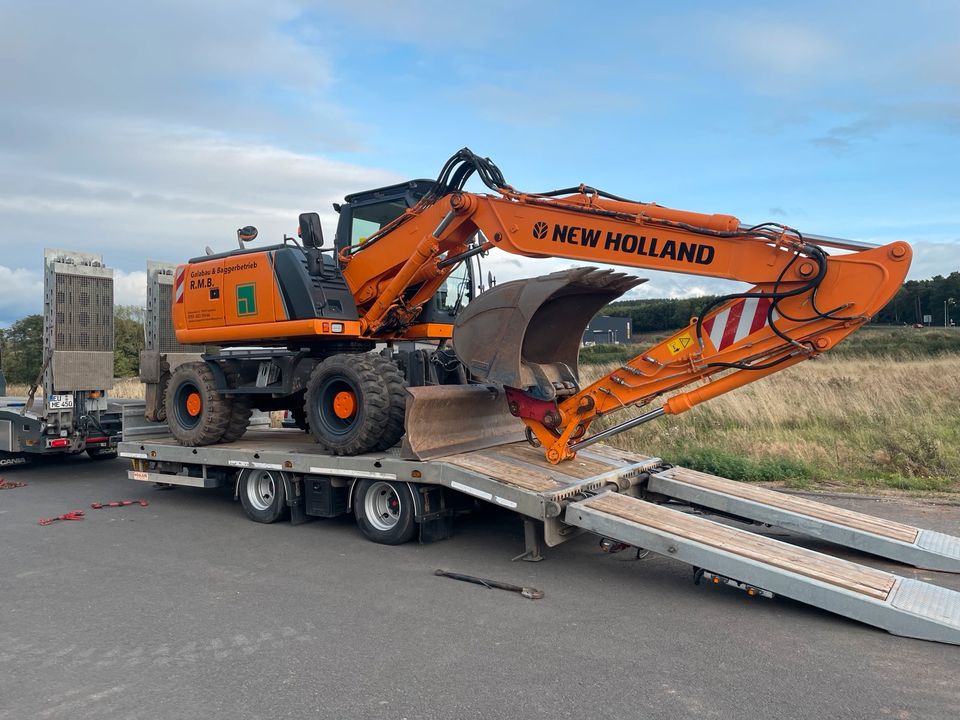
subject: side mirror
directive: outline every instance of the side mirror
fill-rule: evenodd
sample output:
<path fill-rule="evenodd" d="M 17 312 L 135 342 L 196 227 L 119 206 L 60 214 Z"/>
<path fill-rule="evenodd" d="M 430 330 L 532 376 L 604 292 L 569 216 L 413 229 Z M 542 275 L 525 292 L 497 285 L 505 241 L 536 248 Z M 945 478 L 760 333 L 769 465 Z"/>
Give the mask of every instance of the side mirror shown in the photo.
<path fill-rule="evenodd" d="M 308 248 L 321 248 L 323 244 L 322 228 L 320 222 L 319 215 L 314 212 L 309 213 L 303 213 L 299 215 L 299 233 L 304 246 Z"/>
<path fill-rule="evenodd" d="M 240 249 L 245 249 L 244 243 L 254 240 L 258 234 L 257 228 L 253 226 L 246 226 L 237 230 L 237 236 Z"/>

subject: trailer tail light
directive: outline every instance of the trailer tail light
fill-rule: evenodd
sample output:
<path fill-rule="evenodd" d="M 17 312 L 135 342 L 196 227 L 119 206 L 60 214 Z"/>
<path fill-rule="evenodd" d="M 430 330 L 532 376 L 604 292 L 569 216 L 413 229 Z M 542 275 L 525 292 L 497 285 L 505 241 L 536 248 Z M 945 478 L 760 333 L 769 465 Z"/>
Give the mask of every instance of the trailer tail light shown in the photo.
<path fill-rule="evenodd" d="M 48 441 L 48 447 L 53 448 L 59 448 L 66 447 L 70 445 L 70 440 L 66 438 L 59 438 Z"/>
<path fill-rule="evenodd" d="M 108 437 L 103 436 L 101 437 L 93 437 L 87 438 L 86 443 L 87 445 L 93 444 L 108 443 Z"/>

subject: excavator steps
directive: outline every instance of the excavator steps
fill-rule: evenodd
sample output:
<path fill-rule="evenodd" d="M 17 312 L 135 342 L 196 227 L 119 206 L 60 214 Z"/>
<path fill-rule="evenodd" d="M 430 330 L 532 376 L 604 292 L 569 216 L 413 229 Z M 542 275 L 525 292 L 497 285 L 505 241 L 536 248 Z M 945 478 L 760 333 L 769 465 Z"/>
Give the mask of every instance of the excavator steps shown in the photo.
<path fill-rule="evenodd" d="M 935 585 L 903 577 L 756 534 L 622 494 L 609 491 L 569 505 L 564 514 L 564 522 L 597 534 L 640 547 L 790 598 L 884 629 L 893 634 L 960 645 L 960 593 Z"/>
<path fill-rule="evenodd" d="M 921 568 L 946 572 L 960 573 L 960 538 L 892 521 L 680 467 L 674 467 L 652 475 L 647 486 L 650 491 L 678 499 L 696 506 L 779 527 Z"/>

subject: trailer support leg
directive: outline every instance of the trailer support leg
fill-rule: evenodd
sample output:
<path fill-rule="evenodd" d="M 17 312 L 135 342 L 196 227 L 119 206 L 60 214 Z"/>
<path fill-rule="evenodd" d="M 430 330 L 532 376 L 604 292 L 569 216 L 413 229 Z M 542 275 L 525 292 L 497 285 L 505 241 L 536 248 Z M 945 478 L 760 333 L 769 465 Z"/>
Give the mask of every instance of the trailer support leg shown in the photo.
<path fill-rule="evenodd" d="M 298 525 L 306 523 L 309 519 L 307 515 L 304 501 L 303 482 L 299 477 L 294 477 L 289 484 L 288 496 L 288 502 L 290 513 L 290 523 L 293 525 Z"/>
<path fill-rule="evenodd" d="M 538 562 L 544 560 L 541 524 L 537 521 L 525 517 L 524 522 L 524 532 L 525 552 L 513 558 L 513 561 L 521 560 L 531 562 Z"/>

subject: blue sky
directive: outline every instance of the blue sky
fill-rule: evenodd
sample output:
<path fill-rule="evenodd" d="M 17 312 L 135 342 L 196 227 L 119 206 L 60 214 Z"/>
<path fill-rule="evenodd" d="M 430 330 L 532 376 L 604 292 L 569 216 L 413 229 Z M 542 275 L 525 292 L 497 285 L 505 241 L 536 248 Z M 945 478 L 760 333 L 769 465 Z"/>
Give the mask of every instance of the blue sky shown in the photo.
<path fill-rule="evenodd" d="M 905 238 L 917 249 L 912 278 L 960 270 L 960 179 L 960 2 L 799 3 L 788 5 L 754 2 L 700 3 L 448 2 L 248 2 L 77 3 L 0 1 L 0 289 L 0 325 L 39 309 L 42 247 L 49 246 L 101 252 L 117 272 L 118 300 L 139 302 L 146 258 L 178 262 L 209 246 L 229 248 L 235 227 L 254 223 L 270 241 L 295 230 L 297 212 L 316 208 L 332 236 L 334 218 L 329 203 L 355 191 L 410 177 L 433 177 L 446 158 L 463 145 L 494 159 L 515 187 L 536 192 L 586 182 L 618 194 L 690 210 L 735 214 L 746 221 L 778 220 L 809 232 L 881 242 Z M 722 285 L 673 275 L 642 273 L 652 278 L 637 294 L 663 297 L 708 292 Z M 502 255 L 489 260 L 500 281 L 562 268 L 561 261 L 522 261 Z"/>

